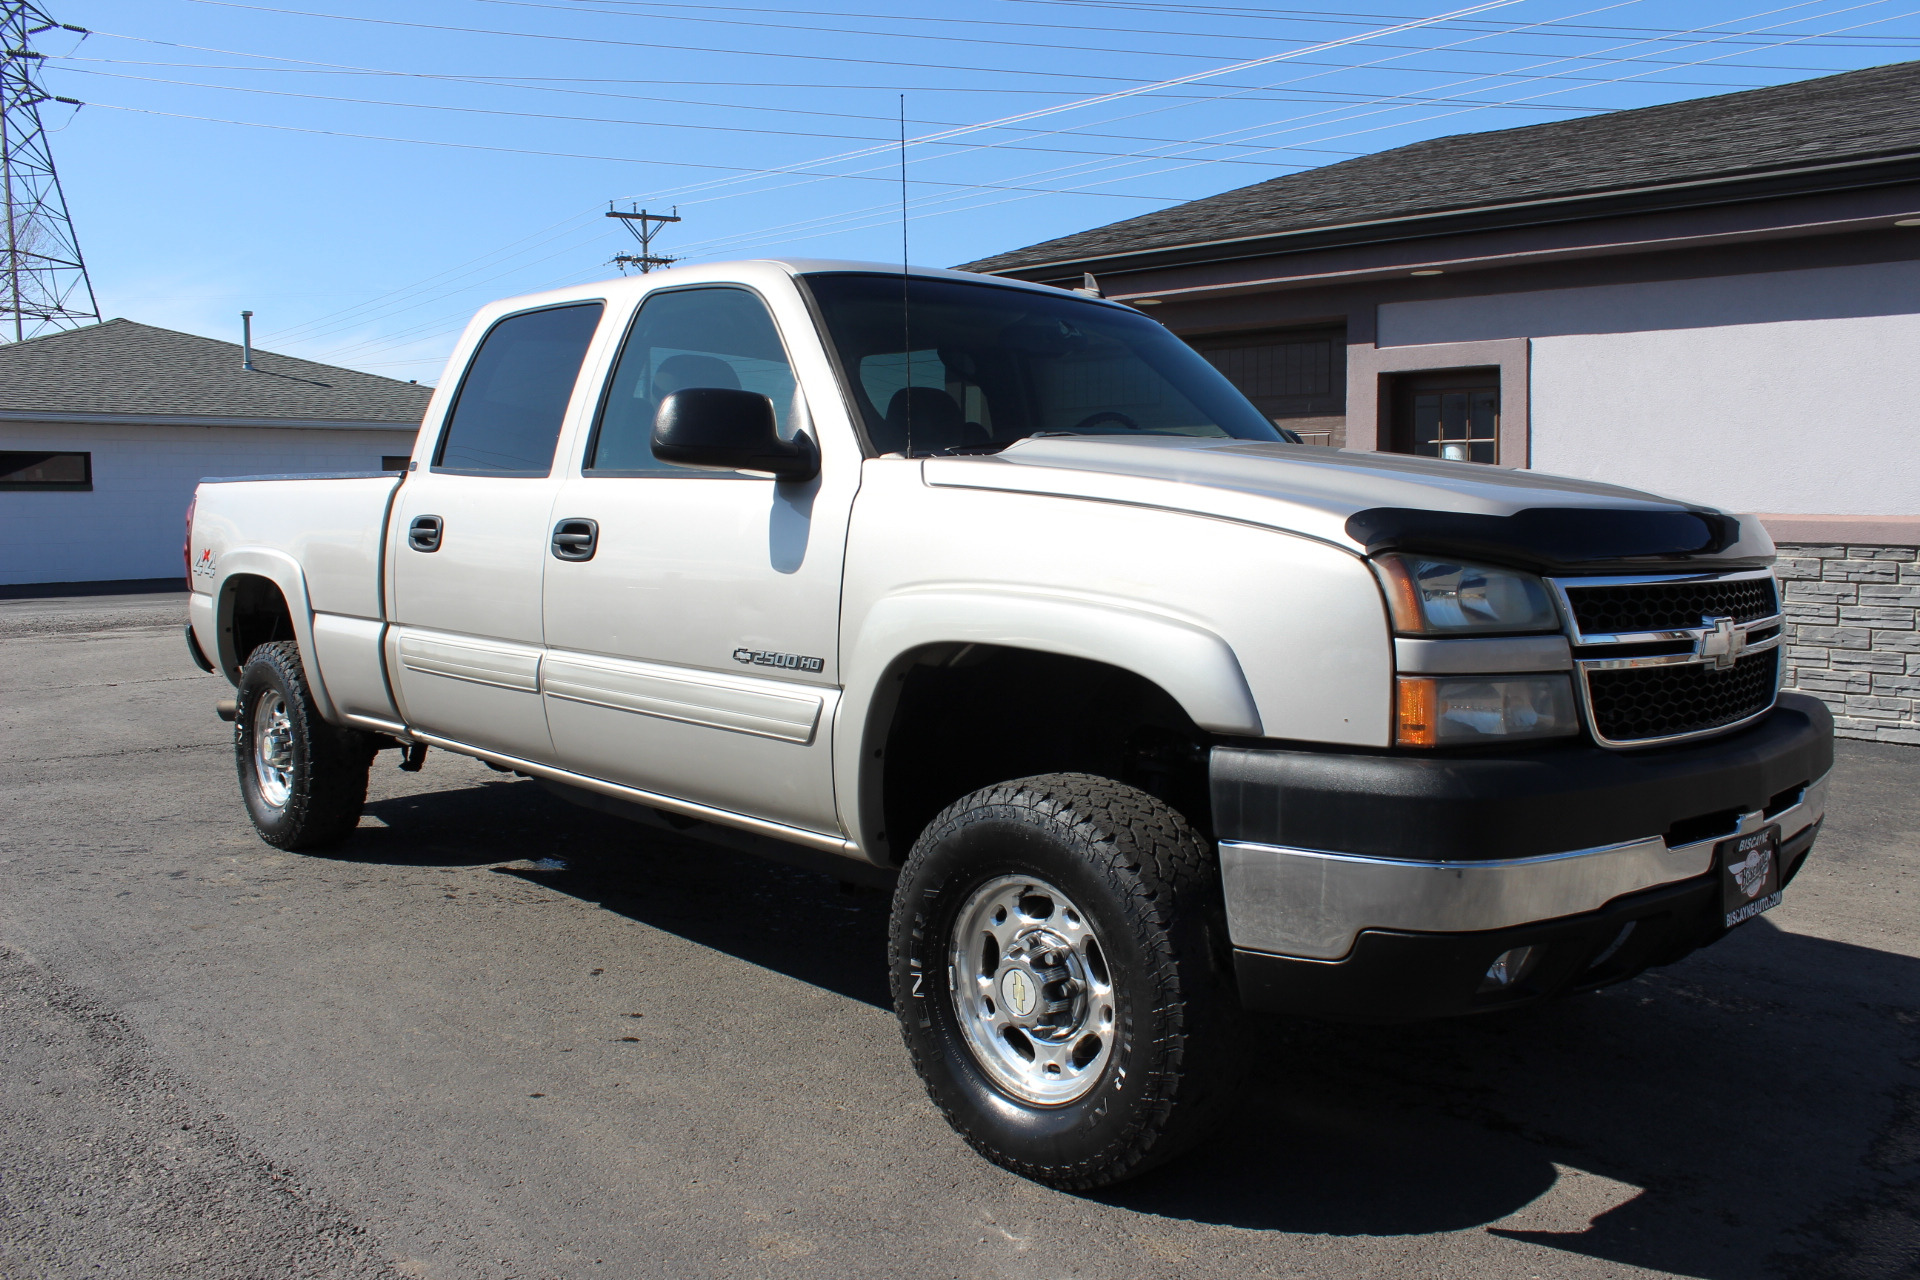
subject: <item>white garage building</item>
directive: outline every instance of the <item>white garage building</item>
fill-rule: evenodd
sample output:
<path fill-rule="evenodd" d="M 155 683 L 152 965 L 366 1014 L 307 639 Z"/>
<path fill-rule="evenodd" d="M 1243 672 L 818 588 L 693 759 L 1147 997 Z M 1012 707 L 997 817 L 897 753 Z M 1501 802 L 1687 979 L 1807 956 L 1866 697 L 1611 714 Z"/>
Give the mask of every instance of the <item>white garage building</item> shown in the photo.
<path fill-rule="evenodd" d="M 184 514 L 195 485 L 203 476 L 300 472 L 376 471 L 404 466 L 431 388 L 256 350 L 248 370 L 242 346 L 117 319 L 0 347 L 0 585 L 183 578 Z"/>

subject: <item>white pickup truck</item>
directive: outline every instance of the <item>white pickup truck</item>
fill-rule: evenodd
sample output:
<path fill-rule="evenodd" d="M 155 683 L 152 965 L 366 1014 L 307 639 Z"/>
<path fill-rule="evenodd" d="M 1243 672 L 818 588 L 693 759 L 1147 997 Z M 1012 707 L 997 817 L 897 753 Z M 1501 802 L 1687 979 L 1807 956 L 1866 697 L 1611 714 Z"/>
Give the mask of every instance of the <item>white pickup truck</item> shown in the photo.
<path fill-rule="evenodd" d="M 1819 831 L 1832 755 L 1830 719 L 1819 701 L 1779 692 L 1782 619 L 1769 539 L 1756 521 L 1630 490 L 1483 465 L 1307 447 L 1288 439 L 1201 357 L 1141 312 L 1091 296 L 963 273 L 832 262 L 762 261 L 698 266 L 499 302 L 478 313 L 455 352 L 404 475 L 267 476 L 203 481 L 188 519 L 192 657 L 231 679 L 240 790 L 261 837 L 284 849 L 315 849 L 351 836 L 376 751 L 443 748 L 527 775 L 582 802 L 892 884 L 891 986 L 912 1062 L 949 1121 L 986 1157 L 1054 1186 L 1097 1187 L 1156 1165 L 1199 1137 L 1244 1074 L 1246 1010 L 1387 1021 L 1495 1010 L 1618 981 L 1683 956 L 1778 901 Z"/>

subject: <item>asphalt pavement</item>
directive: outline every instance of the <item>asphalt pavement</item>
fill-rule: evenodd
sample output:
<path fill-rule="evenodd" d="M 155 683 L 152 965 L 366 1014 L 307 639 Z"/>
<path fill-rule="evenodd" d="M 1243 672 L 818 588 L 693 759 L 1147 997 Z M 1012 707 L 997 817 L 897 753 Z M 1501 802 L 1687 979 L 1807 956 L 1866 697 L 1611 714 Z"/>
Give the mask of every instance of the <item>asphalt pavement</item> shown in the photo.
<path fill-rule="evenodd" d="M 1723 1280 L 1891 1280 L 1920 1272 L 1920 748 L 1842 743 L 1826 833 L 1781 907 L 1707 951 L 1614 989 L 1510 1016 L 1392 1029 L 1275 1022 L 1253 1088 L 1219 1138 L 1150 1176 L 1097 1195 L 1064 1194 L 1017 1179 L 976 1158 L 934 1113 L 910 1070 L 884 995 L 884 898 L 812 873 L 677 839 L 568 805 L 532 783 L 438 751 L 416 775 L 380 756 L 362 829 L 329 856 L 286 855 L 256 840 L 238 799 L 228 729 L 211 710 L 229 687 L 187 664 L 178 596 L 0 601 L 0 1277 L 35 1277 L 557 1277 L 1602 1277 L 1677 1275 Z"/>

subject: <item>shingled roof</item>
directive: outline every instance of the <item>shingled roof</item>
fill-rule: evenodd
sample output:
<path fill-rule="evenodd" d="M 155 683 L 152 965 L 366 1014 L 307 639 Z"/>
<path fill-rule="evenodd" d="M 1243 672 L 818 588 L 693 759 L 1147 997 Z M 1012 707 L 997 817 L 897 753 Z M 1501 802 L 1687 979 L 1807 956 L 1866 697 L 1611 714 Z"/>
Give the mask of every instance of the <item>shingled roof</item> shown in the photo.
<path fill-rule="evenodd" d="M 1576 119 L 1433 139 L 1293 174 L 965 264 L 964 271 L 999 272 L 1081 264 L 1129 255 L 1242 240 L 1510 204 L 1826 166 L 1841 162 L 1920 154 L 1920 60 L 1776 86 Z"/>
<path fill-rule="evenodd" d="M 244 370 L 242 346 L 118 318 L 103 323 L 49 334 L 0 347 L 0 412 L 12 418 L 25 413 L 267 421 L 298 425 L 299 421 L 418 425 L 431 395 L 431 388 L 255 349 L 253 371 Z"/>

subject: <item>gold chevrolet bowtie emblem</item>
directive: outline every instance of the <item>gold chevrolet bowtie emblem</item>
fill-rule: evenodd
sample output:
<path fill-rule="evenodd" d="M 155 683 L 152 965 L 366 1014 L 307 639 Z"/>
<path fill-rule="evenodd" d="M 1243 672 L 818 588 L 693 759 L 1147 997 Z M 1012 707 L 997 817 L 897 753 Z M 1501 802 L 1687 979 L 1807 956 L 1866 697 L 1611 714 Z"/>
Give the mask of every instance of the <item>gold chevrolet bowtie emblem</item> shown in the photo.
<path fill-rule="evenodd" d="M 1711 661 L 1715 670 L 1729 670 L 1744 652 L 1746 645 L 1746 634 L 1736 628 L 1734 619 L 1722 616 L 1702 618 L 1702 625 L 1708 629 L 1697 638 L 1695 656 L 1702 661 Z"/>

